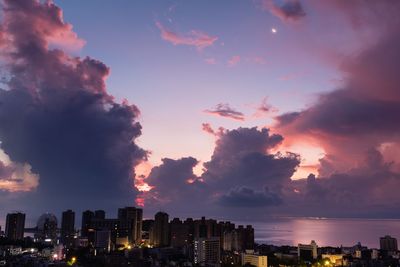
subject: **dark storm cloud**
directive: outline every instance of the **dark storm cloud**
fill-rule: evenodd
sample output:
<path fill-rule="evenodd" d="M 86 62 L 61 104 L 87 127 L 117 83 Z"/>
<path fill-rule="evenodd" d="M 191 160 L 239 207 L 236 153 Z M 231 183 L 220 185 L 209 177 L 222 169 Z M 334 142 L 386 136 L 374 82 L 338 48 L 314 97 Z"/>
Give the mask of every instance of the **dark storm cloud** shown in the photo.
<path fill-rule="evenodd" d="M 204 111 L 204 112 L 209 114 L 218 116 L 232 119 L 237 120 L 243 121 L 245 118 L 243 113 L 236 110 L 230 107 L 229 104 L 220 103 L 213 109 L 209 109 Z"/>
<path fill-rule="evenodd" d="M 275 134 L 270 134 L 268 129 L 246 128 L 239 128 L 234 130 L 221 130 L 216 135 L 217 141 L 211 160 L 204 163 L 204 173 L 199 177 L 192 172 L 198 161 L 192 158 L 183 158 L 178 160 L 164 159 L 160 166 L 154 167 L 146 181 L 154 188 L 146 194 L 148 206 L 161 205 L 165 207 L 174 207 L 174 209 L 184 209 L 188 207 L 204 208 L 206 204 L 214 207 L 225 206 L 255 207 L 277 205 L 281 203 L 282 188 L 287 184 L 300 162 L 298 155 L 292 154 L 282 155 L 278 153 L 274 154 L 270 151 L 282 142 L 283 137 Z M 158 199 L 158 203 L 154 201 Z"/>
<path fill-rule="evenodd" d="M 257 191 L 251 188 L 241 187 L 242 188 L 233 189 L 226 194 L 220 197 L 218 203 L 223 206 L 238 207 L 263 207 L 273 205 L 279 205 L 282 201 L 281 197 L 277 194 L 273 192 L 270 192 L 267 187 L 264 191 Z"/>
<path fill-rule="evenodd" d="M 110 69 L 101 62 L 88 57 L 82 58 L 72 57 L 55 47 L 77 48 L 84 43 L 72 31 L 72 26 L 63 21 L 61 10 L 51 2 L 42 3 L 32 0 L 7 0 L 3 2 L 2 35 L 2 55 L 5 68 L 8 72 L 6 84 L 7 88 L 0 90 L 0 133 L 1 147 L 13 162 L 30 164 L 33 171 L 41 176 L 36 194 L 30 200 L 47 202 L 42 208 L 57 208 L 82 206 L 82 202 L 89 205 L 114 206 L 125 201 L 130 203 L 134 201 L 135 192 L 133 188 L 134 166 L 146 158 L 147 152 L 137 146 L 134 141 L 141 133 L 141 126 L 136 120 L 139 114 L 137 107 L 126 102 L 118 103 L 106 92 L 105 81 Z M 107 197 L 107 205 L 100 201 Z"/>

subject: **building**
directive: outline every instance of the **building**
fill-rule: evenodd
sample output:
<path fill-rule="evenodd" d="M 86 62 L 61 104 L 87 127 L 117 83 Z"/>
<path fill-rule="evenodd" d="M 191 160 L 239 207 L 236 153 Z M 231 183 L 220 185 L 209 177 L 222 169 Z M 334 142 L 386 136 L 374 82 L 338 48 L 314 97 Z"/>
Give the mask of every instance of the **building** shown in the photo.
<path fill-rule="evenodd" d="M 96 210 L 94 213 L 94 218 L 99 219 L 105 219 L 105 211 L 103 210 Z"/>
<path fill-rule="evenodd" d="M 383 250 L 393 252 L 398 250 L 398 248 L 397 239 L 392 237 L 388 235 L 385 236 L 380 238 L 380 249 Z"/>
<path fill-rule="evenodd" d="M 220 252 L 220 238 L 218 237 L 213 237 L 209 238 L 196 238 L 194 241 L 194 263 L 199 265 L 202 266 L 212 266 L 216 267 L 220 266 L 220 261 L 221 257 Z"/>
<path fill-rule="evenodd" d="M 151 244 L 155 247 L 164 247 L 169 245 L 169 221 L 168 223 L 169 218 L 168 214 L 164 212 L 159 212 L 155 214 L 155 216 L 154 225 L 152 229 L 151 238 L 152 236 Z"/>
<path fill-rule="evenodd" d="M 255 254 L 254 251 L 255 250 L 246 250 L 246 252 L 242 253 L 241 260 L 242 258 L 242 265 L 249 264 L 258 267 L 266 267 L 268 266 L 267 261 L 267 256 Z"/>
<path fill-rule="evenodd" d="M 310 244 L 298 244 L 298 257 L 303 260 L 306 261 L 311 261 L 317 259 L 318 255 L 318 247 L 315 241 L 313 239 Z"/>
<path fill-rule="evenodd" d="M 126 207 L 124 208 L 120 208 L 118 211 L 118 218 L 121 222 L 121 226 L 122 225 L 126 226 L 126 236 L 128 236 L 128 239 L 130 243 L 139 245 L 141 243 L 142 239 L 142 229 L 143 211 L 142 209 L 134 207 Z"/>
<path fill-rule="evenodd" d="M 111 249 L 111 232 L 108 230 L 99 230 L 95 232 L 95 243 L 96 254 L 99 253 L 109 253 Z"/>
<path fill-rule="evenodd" d="M 81 236 L 84 237 L 88 237 L 90 225 L 93 218 L 94 218 L 95 214 L 93 211 L 87 210 L 82 213 L 82 219 L 81 232 Z"/>
<path fill-rule="evenodd" d="M 75 233 L 75 214 L 76 213 L 71 210 L 67 210 L 62 213 L 61 230 L 61 239 L 63 243 L 67 247 L 71 247 L 73 244 Z"/>
<path fill-rule="evenodd" d="M 233 227 L 231 226 L 225 230 L 222 236 L 223 237 L 222 246 L 224 251 L 235 251 L 242 252 L 240 251 L 250 250 L 254 248 L 254 230 L 252 226 L 248 224 L 245 228 L 241 225 L 239 225 L 237 229 L 234 229 L 234 224 Z"/>
<path fill-rule="evenodd" d="M 154 239 L 151 235 L 153 231 L 152 230 L 154 226 L 154 220 L 143 220 L 142 225 L 142 240 L 146 246 L 150 246 L 152 244 L 151 241 L 152 240 Z"/>
<path fill-rule="evenodd" d="M 57 240 L 57 230 L 58 222 L 57 218 L 54 214 L 48 213 L 43 213 L 39 218 L 37 224 L 37 231 L 35 235 L 36 239 L 42 242 L 46 242 L 55 244 Z"/>
<path fill-rule="evenodd" d="M 174 218 L 170 223 L 170 228 L 171 246 L 175 248 L 181 248 L 189 244 L 189 229 L 188 225 L 183 223 L 179 218 Z"/>
<path fill-rule="evenodd" d="M 25 220 L 25 214 L 18 212 L 17 213 L 13 213 L 7 214 L 6 220 L 5 235 L 8 239 L 15 240 L 22 240 L 24 236 Z"/>

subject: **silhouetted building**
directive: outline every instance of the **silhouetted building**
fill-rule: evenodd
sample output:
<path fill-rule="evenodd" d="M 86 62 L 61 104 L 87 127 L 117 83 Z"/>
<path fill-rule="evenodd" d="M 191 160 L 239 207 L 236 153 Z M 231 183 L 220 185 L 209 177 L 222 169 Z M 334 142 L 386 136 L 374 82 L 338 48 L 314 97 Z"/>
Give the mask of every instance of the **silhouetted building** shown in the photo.
<path fill-rule="evenodd" d="M 196 238 L 194 241 L 194 263 L 199 265 L 202 266 L 220 266 L 220 241 L 219 237 L 213 237 L 211 238 Z"/>
<path fill-rule="evenodd" d="M 318 248 L 316 243 L 313 239 L 310 244 L 298 244 L 298 257 L 303 260 L 306 261 L 311 261 L 317 259 L 318 255 Z"/>
<path fill-rule="evenodd" d="M 254 248 L 254 230 L 252 226 L 251 225 L 247 225 L 246 228 L 243 228 L 242 233 L 242 242 L 243 250 L 255 249 Z"/>
<path fill-rule="evenodd" d="M 89 232 L 88 231 L 90 227 L 91 222 L 95 215 L 93 211 L 87 210 L 82 213 L 82 219 L 81 232 L 81 236 L 86 237 L 88 237 Z"/>
<path fill-rule="evenodd" d="M 380 249 L 382 250 L 389 251 L 393 252 L 398 250 L 398 248 L 397 239 L 392 237 L 388 235 L 385 236 L 380 238 Z"/>
<path fill-rule="evenodd" d="M 191 244 L 193 243 L 194 239 L 194 220 L 192 218 L 188 218 L 184 221 L 184 225 L 186 225 L 188 229 L 188 243 Z"/>
<path fill-rule="evenodd" d="M 95 242 L 94 246 L 96 250 L 96 254 L 97 252 L 104 253 L 102 252 L 106 253 L 110 252 L 111 248 L 111 232 L 108 230 L 97 230 L 95 233 Z"/>
<path fill-rule="evenodd" d="M 222 247 L 223 245 L 223 250 L 228 251 L 238 251 L 238 252 L 254 248 L 254 230 L 251 225 L 247 225 L 245 229 L 242 225 L 239 225 L 237 229 L 233 229 L 234 225 L 230 224 L 232 225 L 227 225 L 225 232 L 224 230 L 223 238 Z"/>
<path fill-rule="evenodd" d="M 126 236 L 128 236 L 128 239 L 130 243 L 135 244 L 140 244 L 142 240 L 142 221 L 143 213 L 142 209 L 133 207 L 127 207 L 123 208 L 118 209 L 118 218 L 121 222 L 122 225 L 126 226 Z"/>
<path fill-rule="evenodd" d="M 37 232 L 35 236 L 39 241 L 44 242 L 49 242 L 54 244 L 57 240 L 57 228 L 58 222 L 57 217 L 53 214 L 49 213 L 45 213 L 40 216 L 37 223 Z"/>
<path fill-rule="evenodd" d="M 96 210 L 94 213 L 94 218 L 99 219 L 105 219 L 105 211 L 103 210 Z"/>
<path fill-rule="evenodd" d="M 194 237 L 197 238 L 205 238 L 209 237 L 208 234 L 208 230 L 207 223 L 204 216 L 203 218 L 202 216 L 201 220 L 195 220 L 194 223 Z"/>
<path fill-rule="evenodd" d="M 61 230 L 61 237 L 62 241 L 67 247 L 71 247 L 73 244 L 75 232 L 75 214 L 76 213 L 71 210 L 67 210 L 62 213 Z"/>
<path fill-rule="evenodd" d="M 189 244 L 189 227 L 188 225 L 183 223 L 179 218 L 174 218 L 170 223 L 170 235 L 171 239 L 170 242 L 171 246 L 177 248 L 181 248 Z"/>
<path fill-rule="evenodd" d="M 155 214 L 155 216 L 154 225 L 152 229 L 151 238 L 151 242 L 153 246 L 157 247 L 161 247 L 168 246 L 169 244 L 169 226 L 168 219 L 169 217 L 167 213 L 163 212 L 159 212 Z"/>
<path fill-rule="evenodd" d="M 12 240 L 22 240 L 24 236 L 25 220 L 25 214 L 18 212 L 17 213 L 13 213 L 7 214 L 6 220 L 5 235 L 8 238 Z"/>

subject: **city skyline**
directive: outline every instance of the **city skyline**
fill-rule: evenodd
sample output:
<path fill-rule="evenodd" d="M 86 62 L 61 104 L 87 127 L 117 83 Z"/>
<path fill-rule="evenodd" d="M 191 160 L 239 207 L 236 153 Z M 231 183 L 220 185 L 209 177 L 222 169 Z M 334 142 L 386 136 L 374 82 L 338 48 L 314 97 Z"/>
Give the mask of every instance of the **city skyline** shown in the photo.
<path fill-rule="evenodd" d="M 1 77 L 0 98 L 0 217 L 14 210 L 24 211 L 29 219 L 35 214 L 71 209 L 80 213 L 88 208 L 113 214 L 121 206 L 141 206 L 149 215 L 161 210 L 182 217 L 198 217 L 204 214 L 213 218 L 246 221 L 265 221 L 273 217 L 386 218 L 400 218 L 397 188 L 400 184 L 400 163 L 398 159 L 400 114 L 400 82 L 398 74 L 400 58 L 400 1 L 302 1 L 292 0 L 210 1 L 192 2 L 184 1 L 130 2 L 64 1 L 2 0 L 1 5 L 0 47 Z"/>

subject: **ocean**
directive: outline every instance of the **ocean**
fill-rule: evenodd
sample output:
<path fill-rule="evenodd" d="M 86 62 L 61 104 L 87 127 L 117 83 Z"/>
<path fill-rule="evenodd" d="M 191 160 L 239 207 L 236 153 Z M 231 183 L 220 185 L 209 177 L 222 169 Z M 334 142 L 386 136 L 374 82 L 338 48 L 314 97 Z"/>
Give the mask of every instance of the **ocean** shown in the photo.
<path fill-rule="evenodd" d="M 312 240 L 315 240 L 319 246 L 353 246 L 358 242 L 370 248 L 379 248 L 379 238 L 385 235 L 389 235 L 393 237 L 400 238 L 400 220 L 390 219 L 336 219 L 314 218 L 281 218 L 279 219 L 272 219 L 266 222 L 241 223 L 244 224 L 252 224 L 255 230 L 255 238 L 257 243 L 271 244 L 276 245 L 292 245 L 296 246 L 300 243 L 308 243 Z"/>

